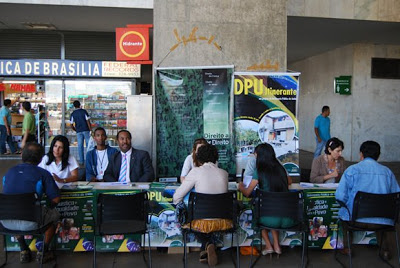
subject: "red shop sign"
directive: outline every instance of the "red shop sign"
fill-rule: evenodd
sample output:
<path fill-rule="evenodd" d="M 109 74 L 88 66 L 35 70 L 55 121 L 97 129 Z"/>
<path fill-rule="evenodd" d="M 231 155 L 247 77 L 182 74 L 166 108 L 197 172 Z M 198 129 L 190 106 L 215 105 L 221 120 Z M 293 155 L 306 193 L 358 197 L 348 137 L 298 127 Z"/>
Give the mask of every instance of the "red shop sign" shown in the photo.
<path fill-rule="evenodd" d="M 128 25 L 127 28 L 116 28 L 116 57 L 117 61 L 134 61 L 134 63 L 148 63 L 143 61 L 149 61 L 149 28 L 152 28 L 152 25 Z"/>
<path fill-rule="evenodd" d="M 17 92 L 36 92 L 36 85 L 34 84 L 6 84 L 0 83 L 0 91 L 5 91 L 6 89 L 9 90 Z"/>

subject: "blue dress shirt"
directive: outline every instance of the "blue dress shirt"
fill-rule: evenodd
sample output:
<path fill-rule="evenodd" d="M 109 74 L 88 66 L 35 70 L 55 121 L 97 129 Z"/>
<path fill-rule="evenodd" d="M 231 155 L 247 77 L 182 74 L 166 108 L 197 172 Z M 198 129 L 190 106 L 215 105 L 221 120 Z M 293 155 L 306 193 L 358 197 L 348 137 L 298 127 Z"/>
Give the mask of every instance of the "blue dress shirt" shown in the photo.
<path fill-rule="evenodd" d="M 346 204 L 351 214 L 353 209 L 353 201 L 357 192 L 360 191 L 371 193 L 382 194 L 400 192 L 400 188 L 392 171 L 388 168 L 380 164 L 372 158 L 365 158 L 364 160 L 346 169 L 341 179 L 335 194 L 337 200 L 343 201 Z M 384 218 L 364 218 L 357 221 L 367 223 L 379 224 L 394 225 L 394 221 Z M 350 218 L 346 209 L 344 208 L 340 208 L 339 213 L 339 218 L 348 221 Z"/>

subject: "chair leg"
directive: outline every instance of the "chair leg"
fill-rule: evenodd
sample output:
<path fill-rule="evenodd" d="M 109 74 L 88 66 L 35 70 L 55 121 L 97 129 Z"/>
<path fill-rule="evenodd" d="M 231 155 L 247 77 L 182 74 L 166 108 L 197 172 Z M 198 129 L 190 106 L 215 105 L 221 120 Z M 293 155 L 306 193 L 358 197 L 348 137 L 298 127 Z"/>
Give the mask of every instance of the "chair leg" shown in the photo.
<path fill-rule="evenodd" d="M 340 260 L 339 261 L 338 254 L 338 245 L 339 237 L 339 233 L 342 227 L 343 233 L 344 234 L 343 224 L 342 221 L 339 220 L 341 219 L 338 219 L 337 224 L 336 237 L 336 241 L 334 251 L 334 257 L 337 262 L 343 267 L 345 267 L 344 266 Z M 345 241 L 343 240 L 343 245 Z M 344 239 L 344 235 L 343 238 Z"/>
<path fill-rule="evenodd" d="M 305 252 L 307 245 L 306 236 L 306 232 L 303 232 L 302 235 L 302 258 L 301 267 L 303 268 L 305 267 L 304 263 L 305 265 L 305 260 L 304 262 L 305 256 Z"/>
<path fill-rule="evenodd" d="M 142 254 L 143 261 L 145 262 L 147 268 L 148 266 L 149 265 L 147 259 L 146 260 L 146 255 L 145 246 L 146 248 L 145 240 L 145 236 L 143 240 L 141 235 L 140 242 L 140 251 Z"/>
<path fill-rule="evenodd" d="M 249 266 L 250 268 L 253 267 L 253 251 L 251 248 L 251 252 L 250 265 Z M 253 237 L 250 245 L 252 247 L 253 247 L 254 239 Z"/>
<path fill-rule="evenodd" d="M 55 265 L 54 263 L 53 267 L 57 267 L 57 261 L 58 261 L 56 252 L 57 252 L 56 240 L 52 239 L 52 241 L 50 243 L 52 249 L 53 249 L 54 259 Z"/>
<path fill-rule="evenodd" d="M 96 268 L 96 235 L 94 235 L 93 242 L 93 268 Z"/>
<path fill-rule="evenodd" d="M 262 237 L 262 231 L 261 229 L 259 230 L 260 238 L 259 236 L 260 240 L 260 252 L 259 257 L 258 255 L 256 259 L 253 264 L 253 261 L 252 263 L 253 253 L 253 248 L 251 248 L 251 259 L 250 268 L 255 266 L 256 264 L 262 256 L 262 245 L 263 247 L 262 240 L 263 242 Z M 253 247 L 254 238 L 253 240 L 252 238 L 252 242 L 251 247 Z"/>
<path fill-rule="evenodd" d="M 239 244 L 239 238 L 237 233 L 236 231 L 232 233 L 231 234 L 231 255 L 232 261 L 235 266 L 236 267 L 240 267 L 239 252 L 240 251 Z M 235 234 L 236 236 L 236 260 L 233 253 L 234 248 L 233 243 L 233 238 Z"/>
<path fill-rule="evenodd" d="M 187 266 L 187 250 L 186 246 L 187 232 L 185 231 L 183 231 L 183 236 L 184 252 L 184 268 L 188 267 Z"/>
<path fill-rule="evenodd" d="M 150 236 L 150 232 L 148 232 L 148 240 L 149 256 L 149 267 L 152 268 L 152 264 L 151 251 L 151 245 Z"/>
<path fill-rule="evenodd" d="M 7 263 L 8 252 L 7 250 L 6 239 L 6 235 L 3 235 L 3 245 L 5 253 L 5 260 L 4 262 L 0 267 L 4 267 Z"/>
<path fill-rule="evenodd" d="M 396 239 L 397 253 L 399 265 L 400 265 L 400 251 L 399 244 L 398 233 L 395 225 L 395 233 Z"/>
<path fill-rule="evenodd" d="M 352 260 L 351 245 L 350 233 L 347 229 L 346 233 L 347 231 L 347 239 L 349 251 L 349 260 L 350 268 L 352 268 Z"/>
<path fill-rule="evenodd" d="M 40 261 L 40 268 L 44 267 L 43 266 L 44 251 L 45 240 L 45 236 L 43 234 L 42 240 L 43 244 L 42 242 L 42 247 L 41 251 L 42 253 L 42 257 Z"/>
<path fill-rule="evenodd" d="M 236 250 L 236 267 L 239 268 L 240 268 L 240 253 L 239 240 L 239 236 L 238 232 L 235 232 L 236 238 L 236 245 L 237 243 Z"/>

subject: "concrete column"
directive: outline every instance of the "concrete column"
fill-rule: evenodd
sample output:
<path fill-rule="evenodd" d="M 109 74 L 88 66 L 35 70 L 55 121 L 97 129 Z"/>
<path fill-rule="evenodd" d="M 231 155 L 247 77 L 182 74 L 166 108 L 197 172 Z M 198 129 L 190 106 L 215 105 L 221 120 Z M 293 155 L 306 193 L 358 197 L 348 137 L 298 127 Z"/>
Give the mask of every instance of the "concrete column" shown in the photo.
<path fill-rule="evenodd" d="M 154 0 L 154 50 L 153 55 L 154 67 L 193 66 L 235 65 L 235 71 L 286 71 L 287 31 L 286 1 L 266 0 L 204 0 L 200 1 L 194 0 Z"/>

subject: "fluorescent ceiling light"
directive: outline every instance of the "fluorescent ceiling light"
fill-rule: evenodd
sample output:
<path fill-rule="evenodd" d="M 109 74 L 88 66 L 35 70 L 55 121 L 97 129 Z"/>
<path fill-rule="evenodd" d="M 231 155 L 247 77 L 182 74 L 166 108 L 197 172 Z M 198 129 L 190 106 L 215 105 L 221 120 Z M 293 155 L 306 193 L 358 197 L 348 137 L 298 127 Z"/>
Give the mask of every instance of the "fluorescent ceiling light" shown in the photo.
<path fill-rule="evenodd" d="M 19 80 L 20 81 L 14 80 L 3 80 L 2 83 L 5 84 L 34 84 L 37 82 L 35 81 Z"/>
<path fill-rule="evenodd" d="M 40 30 L 56 30 L 56 28 L 53 24 L 43 23 L 31 23 L 25 22 L 21 24 L 25 26 L 25 27 L 29 29 Z"/>

